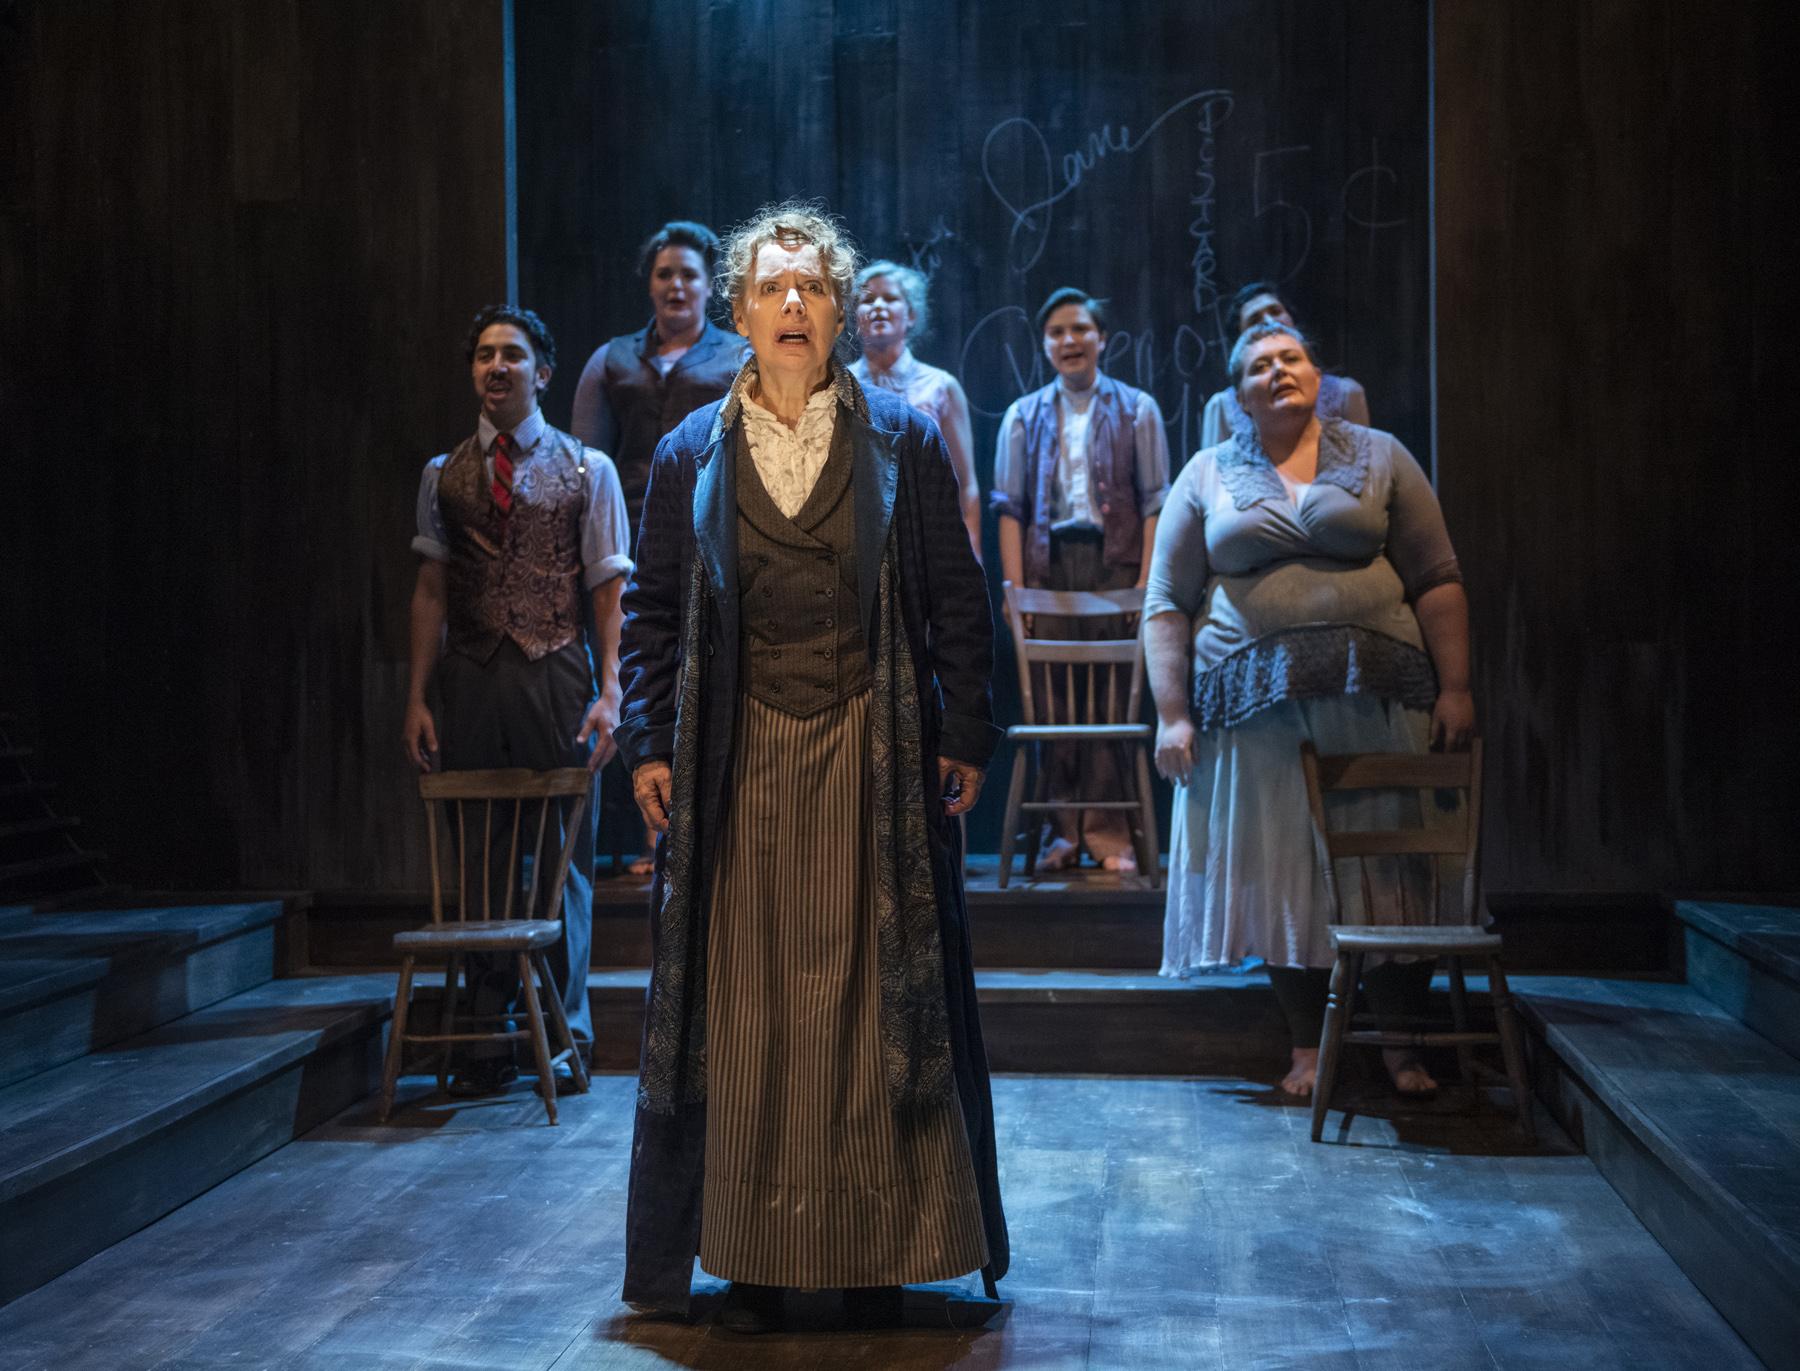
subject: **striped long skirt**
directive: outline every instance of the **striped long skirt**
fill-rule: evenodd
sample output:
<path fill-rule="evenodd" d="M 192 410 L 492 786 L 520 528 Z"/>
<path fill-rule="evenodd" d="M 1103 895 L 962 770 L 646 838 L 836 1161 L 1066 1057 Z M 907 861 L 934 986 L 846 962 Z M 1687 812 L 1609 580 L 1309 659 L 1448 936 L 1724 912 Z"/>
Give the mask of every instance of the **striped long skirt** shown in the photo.
<path fill-rule="evenodd" d="M 954 1101 L 902 1118 L 888 1106 L 880 1043 L 874 849 L 866 723 L 870 696 L 866 693 L 812 717 L 794 718 L 748 697 L 741 702 L 731 807 L 714 880 L 708 948 L 708 1100 L 700 1261 L 706 1271 L 732 1280 L 807 1288 L 924 1282 L 954 1277 L 985 1265 L 988 1256 L 966 1131 Z"/>

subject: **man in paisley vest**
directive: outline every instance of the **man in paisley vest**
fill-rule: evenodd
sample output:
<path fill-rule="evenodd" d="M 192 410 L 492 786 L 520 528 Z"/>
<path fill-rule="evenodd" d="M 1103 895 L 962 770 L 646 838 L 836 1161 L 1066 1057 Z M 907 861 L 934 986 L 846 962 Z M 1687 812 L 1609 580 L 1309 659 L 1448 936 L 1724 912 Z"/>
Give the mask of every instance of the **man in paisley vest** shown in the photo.
<path fill-rule="evenodd" d="M 411 608 L 410 688 L 404 730 L 406 754 L 421 769 L 601 767 L 612 755 L 619 705 L 617 662 L 621 590 L 631 566 L 625 508 L 617 474 L 609 458 L 547 425 L 538 403 L 555 365 L 554 343 L 541 320 L 530 311 L 503 304 L 477 314 L 466 347 L 479 413 L 476 433 L 427 464 L 420 483 L 414 549 L 421 557 Z M 586 979 L 590 951 L 594 812 L 589 805 L 562 898 L 563 938 L 549 958 L 577 1042 L 592 1041 Z M 509 1014 L 521 989 L 505 958 L 467 958 L 469 992 L 475 1013 Z M 464 1095 L 492 1093 L 517 1076 L 507 1044 L 475 1044 L 452 1089 Z M 435 674 L 442 708 L 435 718 L 426 697 Z"/>
<path fill-rule="evenodd" d="M 1003 577 L 1017 586 L 1068 591 L 1132 588 L 1145 584 L 1158 516 L 1169 489 L 1169 462 L 1163 418 L 1154 396 L 1103 375 L 1099 366 L 1107 335 L 1104 305 L 1081 290 L 1067 286 L 1051 293 L 1036 316 L 1045 353 L 1056 379 L 1011 404 L 1000 425 L 991 501 L 998 515 Z M 1129 828 L 1122 810 L 1056 810 L 1050 839 L 1037 864 L 1054 871 L 1079 861 L 1081 847 L 1110 871 L 1135 871 Z M 1046 761 L 1052 798 L 1084 791 L 1089 798 L 1127 798 L 1125 773 L 1110 753 L 1054 744 Z M 1087 620 L 1079 628 L 1090 636 L 1116 637 L 1130 633 L 1121 622 Z M 1070 636 L 1080 621 L 1065 625 L 1040 622 L 1027 630 L 1046 637 Z"/>

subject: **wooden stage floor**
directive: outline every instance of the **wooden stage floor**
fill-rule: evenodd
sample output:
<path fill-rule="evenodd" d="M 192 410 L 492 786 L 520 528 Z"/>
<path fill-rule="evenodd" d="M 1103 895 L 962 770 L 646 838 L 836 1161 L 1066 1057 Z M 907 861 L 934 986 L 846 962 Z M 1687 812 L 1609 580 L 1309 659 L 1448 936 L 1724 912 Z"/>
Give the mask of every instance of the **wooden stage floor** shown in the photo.
<path fill-rule="evenodd" d="M 716 1329 L 634 1317 L 618 1303 L 632 1077 L 599 1076 L 592 1095 L 562 1100 L 562 1127 L 548 1128 L 524 1085 L 498 1101 L 432 1104 L 423 1078 L 404 1083 L 411 1106 L 379 1128 L 367 1101 L 3 1310 L 0 1365 L 7 1368 L 466 1368 L 470 1371 L 600 1368 L 1209 1368 L 1630 1368 L 1736 1368 L 1760 1365 L 1585 1158 L 1542 1119 L 1543 1147 L 1526 1153 L 1502 1115 L 1467 1116 L 1450 1100 L 1398 1115 L 1375 1094 L 1339 1145 L 1310 1144 L 1305 1110 L 1277 1104 L 1268 1083 L 1231 1079 L 1004 1076 L 995 1081 L 1001 1159 L 1015 1258 L 997 1310 L 981 1304 L 978 1282 L 908 1291 L 909 1328 L 879 1335 L 826 1331 L 745 1339 Z M 834 1306 L 816 1298 L 807 1311 L 829 1328 Z"/>

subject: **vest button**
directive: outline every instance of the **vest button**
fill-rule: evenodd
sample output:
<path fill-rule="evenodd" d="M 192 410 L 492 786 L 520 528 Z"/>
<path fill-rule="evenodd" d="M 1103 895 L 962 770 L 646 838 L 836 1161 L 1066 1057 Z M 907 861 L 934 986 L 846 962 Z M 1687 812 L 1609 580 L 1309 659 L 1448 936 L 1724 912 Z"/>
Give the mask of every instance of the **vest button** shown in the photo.
<path fill-rule="evenodd" d="M 782 683 L 778 680 L 770 683 L 770 689 L 772 693 L 780 693 L 782 689 Z"/>
<path fill-rule="evenodd" d="M 779 648 L 775 648 L 770 651 L 771 658 L 775 659 L 779 659 L 781 655 L 781 652 Z"/>
<path fill-rule="evenodd" d="M 834 654 L 833 649 L 828 648 L 823 650 L 822 656 L 827 659 L 831 659 Z"/>
<path fill-rule="evenodd" d="M 824 596 L 829 599 L 834 597 L 834 590 L 831 588 L 826 588 L 823 592 Z"/>

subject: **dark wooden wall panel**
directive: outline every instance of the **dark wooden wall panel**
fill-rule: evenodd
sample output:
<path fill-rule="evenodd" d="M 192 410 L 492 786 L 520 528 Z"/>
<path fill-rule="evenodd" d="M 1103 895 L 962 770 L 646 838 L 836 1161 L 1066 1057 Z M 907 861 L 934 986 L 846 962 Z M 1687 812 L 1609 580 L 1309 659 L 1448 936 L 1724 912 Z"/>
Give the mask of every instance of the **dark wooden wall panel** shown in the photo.
<path fill-rule="evenodd" d="M 1050 9 L 1010 0 L 827 0 L 603 7 L 557 0 L 517 8 L 521 292 L 556 329 L 565 363 L 546 403 L 553 420 L 566 419 L 581 361 L 604 338 L 640 327 L 648 313 L 634 245 L 667 217 L 696 217 L 723 228 L 775 197 L 819 196 L 843 216 L 867 253 L 918 262 L 934 271 L 934 329 L 919 354 L 960 374 L 974 404 L 978 470 L 987 486 L 999 417 L 1012 398 L 1049 378 L 1028 318 L 1053 287 L 1074 282 L 1112 299 L 1115 325 L 1108 370 L 1158 394 L 1177 465 L 1197 446 L 1201 407 L 1221 382 L 1228 338 L 1217 299 L 1253 276 L 1286 277 L 1333 361 L 1368 385 L 1376 415 L 1429 464 L 1428 7 L 1416 0 L 1123 5 L 1083 0 Z M 1016 710 L 1010 653 L 1002 653 L 997 683 L 1003 714 Z M 974 842 L 992 846 L 999 797 L 971 821 Z"/>
<path fill-rule="evenodd" d="M 1788 618 L 1800 587 L 1794 538 L 1770 517 L 1783 507 L 1787 382 L 1775 367 L 1793 280 L 1775 197 L 1787 140 L 1773 121 L 1775 25 L 1771 6 L 1701 10 L 1675 3 L 1567 6 L 1536 0 L 1503 6 L 1444 0 L 1436 16 L 1440 491 L 1469 576 L 1477 638 L 1477 684 L 1490 748 L 1487 879 L 1498 890 L 1800 889 L 1799 735 L 1789 708 L 1800 657 Z"/>
<path fill-rule="evenodd" d="M 634 246 L 660 220 L 685 213 L 723 226 L 776 194 L 823 195 L 873 251 L 918 259 L 938 272 L 937 327 L 922 354 L 961 373 L 975 401 L 983 480 L 999 410 L 1043 374 L 1024 313 L 1062 281 L 1084 281 L 1116 302 L 1115 372 L 1157 390 L 1179 458 L 1189 449 L 1226 340 L 1194 275 L 1199 192 L 1211 175 L 1215 285 L 1288 271 L 1331 359 L 1368 384 L 1377 417 L 1435 465 L 1476 608 L 1478 687 L 1494 760 L 1488 874 L 1500 891 L 1800 886 L 1794 725 L 1796 542 L 1782 527 L 1789 381 L 1775 366 L 1793 274 L 1779 212 L 1772 8 L 1422 2 L 1019 5 L 968 0 L 626 5 L 539 0 L 517 7 L 521 290 L 557 329 L 565 357 L 549 407 L 562 420 L 585 352 L 646 314 Z M 404 688 L 408 526 L 419 463 L 468 427 L 459 334 L 471 310 L 505 290 L 500 0 L 349 4 L 0 0 L 0 407 L 35 459 L 0 511 L 0 707 L 16 709 L 123 876 L 153 883 L 417 887 L 418 829 L 394 742 Z M 1055 205 L 1022 227 L 995 192 L 1023 207 L 1064 185 L 1061 158 L 1210 90 L 1229 90 L 1209 142 L 1188 105 L 1132 153 L 1110 148 Z M 1437 182 L 1440 451 L 1429 453 L 1428 234 L 1431 171 Z M 1435 65 L 1436 155 L 1426 145 L 1428 50 Z"/>
<path fill-rule="evenodd" d="M 397 742 L 404 687 L 411 509 L 421 462 L 466 431 L 473 410 L 460 343 L 470 314 L 505 291 L 501 0 L 418 0 L 377 6 L 217 0 L 59 4 L 4 6 L 8 167 L 0 181 L 0 277 L 44 344 L 15 360 L 27 380 L 12 392 L 38 462 L 6 597 L 30 652 L 11 653 L 3 684 L 96 844 L 115 854 L 117 875 L 153 885 L 419 885 L 422 830 Z"/>

